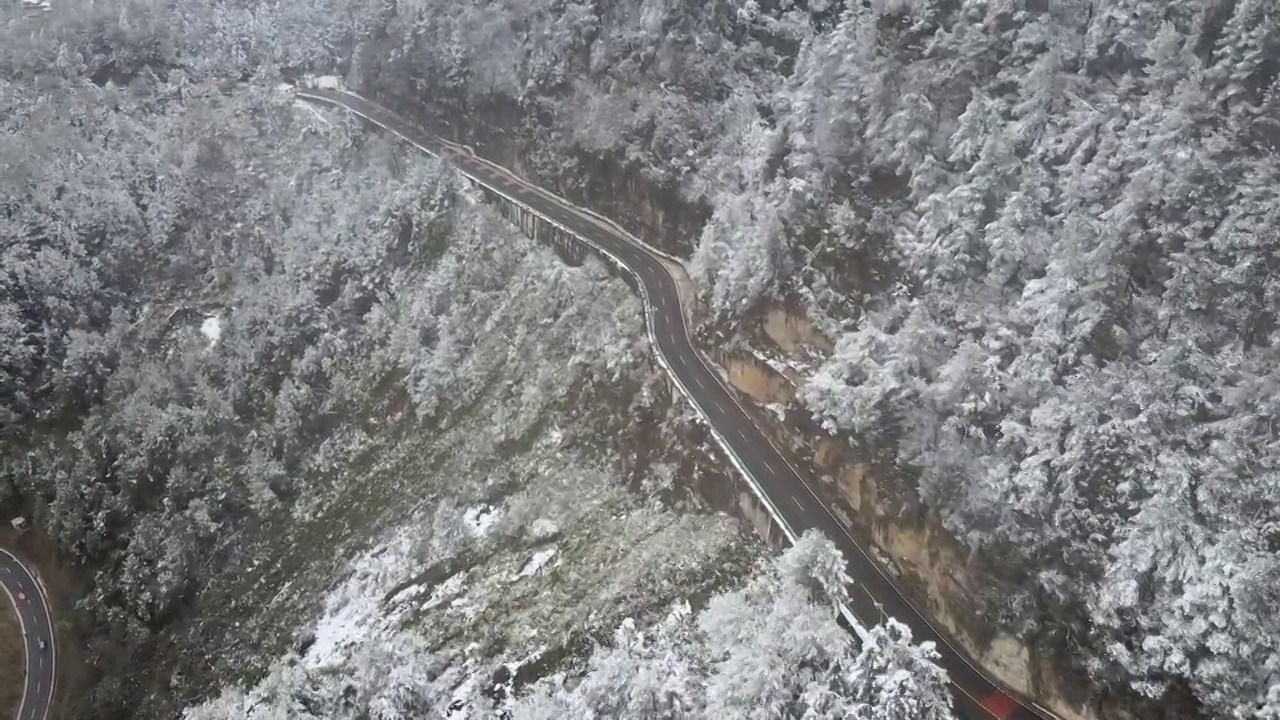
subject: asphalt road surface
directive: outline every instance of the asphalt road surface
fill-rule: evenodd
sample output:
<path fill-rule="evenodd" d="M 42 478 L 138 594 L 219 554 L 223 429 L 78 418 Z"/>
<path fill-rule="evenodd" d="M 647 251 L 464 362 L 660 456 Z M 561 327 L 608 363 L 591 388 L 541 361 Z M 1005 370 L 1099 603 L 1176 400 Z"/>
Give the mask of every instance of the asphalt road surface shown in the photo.
<path fill-rule="evenodd" d="M 23 634 L 23 643 L 27 660 L 22 698 L 16 716 L 17 720 L 47 720 L 53 704 L 56 675 L 56 651 L 51 613 L 43 589 L 34 576 L 15 556 L 0 549 L 0 586 L 16 608 Z"/>
<path fill-rule="evenodd" d="M 476 156 L 472 150 L 432 136 L 409 121 L 371 101 L 340 91 L 298 88 L 296 97 L 347 109 L 428 153 L 448 159 L 471 179 L 541 215 L 621 263 L 637 280 L 645 301 L 649 330 L 664 365 L 705 418 L 733 463 L 757 489 L 794 537 L 814 527 L 838 544 L 848 562 L 847 574 L 853 579 L 849 608 L 865 625 L 875 625 L 887 614 L 910 627 L 916 641 L 933 641 L 950 676 L 957 715 L 973 720 L 1028 720 L 1053 718 L 1049 712 L 1015 695 L 987 677 L 968 656 L 939 634 L 924 614 L 896 586 L 890 576 L 852 536 L 814 491 L 817 481 L 796 469 L 753 420 L 735 394 L 695 347 L 675 279 L 661 255 L 633 239 L 615 225 L 551 193 L 521 181 L 506 170 Z"/>

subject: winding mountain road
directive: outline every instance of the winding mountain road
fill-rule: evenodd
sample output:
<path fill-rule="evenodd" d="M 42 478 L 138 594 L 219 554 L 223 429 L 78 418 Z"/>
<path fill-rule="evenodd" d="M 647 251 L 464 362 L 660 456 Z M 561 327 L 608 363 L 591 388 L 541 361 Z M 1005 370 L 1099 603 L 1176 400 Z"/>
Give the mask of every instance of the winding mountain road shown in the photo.
<path fill-rule="evenodd" d="M 958 716 L 975 720 L 1047 720 L 1055 716 L 1026 699 L 1021 699 L 987 676 L 969 657 L 938 632 L 924 613 L 908 598 L 814 491 L 817 481 L 798 470 L 753 421 L 752 415 L 691 340 L 686 297 L 681 291 L 682 267 L 678 261 L 640 242 L 611 221 L 523 181 L 505 169 L 477 156 L 471 149 L 430 135 L 408 120 L 371 101 L 343 91 L 296 88 L 297 98 L 343 108 L 390 132 L 427 153 L 447 159 L 474 182 L 518 204 L 597 249 L 634 276 L 644 300 L 649 333 L 665 369 L 702 416 L 737 470 L 747 479 L 791 540 L 814 527 L 838 544 L 848 562 L 847 573 L 854 580 L 848 609 L 864 624 L 875 625 L 887 614 L 910 627 L 916 641 L 934 641 L 950 677 Z"/>
<path fill-rule="evenodd" d="M 22 694 L 15 720 L 47 720 L 53 704 L 57 669 L 57 654 L 52 617 L 43 587 L 36 578 L 17 557 L 0 548 L 0 587 L 15 607 L 22 630 L 26 661 L 26 668 Z"/>

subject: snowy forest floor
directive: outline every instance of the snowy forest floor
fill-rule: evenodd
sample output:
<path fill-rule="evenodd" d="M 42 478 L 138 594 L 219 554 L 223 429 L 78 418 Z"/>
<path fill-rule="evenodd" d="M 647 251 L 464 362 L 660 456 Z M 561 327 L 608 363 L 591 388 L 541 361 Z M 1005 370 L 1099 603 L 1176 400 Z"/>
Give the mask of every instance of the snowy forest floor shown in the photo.
<path fill-rule="evenodd" d="M 199 612 L 191 633 L 219 624 L 235 626 L 235 636 L 265 640 L 278 652 L 297 651 L 302 668 L 332 682 L 348 681 L 363 666 L 388 667 L 370 657 L 408 643 L 424 642 L 441 662 L 440 690 L 466 703 L 500 667 L 532 662 L 538 667 L 518 674 L 523 682 L 569 663 L 580 662 L 628 616 L 648 621 L 682 598 L 702 596 L 742 575 L 764 548 L 746 543 L 724 521 L 704 515 L 676 515 L 627 490 L 616 469 L 569 447 L 590 437 L 598 421 L 587 406 L 550 407 L 519 430 L 494 419 L 519 410 L 525 373 L 537 365 L 516 363 L 499 373 L 476 402 L 446 432 L 430 433 L 406 419 L 386 423 L 381 433 L 397 438 L 367 462 L 342 469 L 341 492 L 306 520 L 267 534 L 262 548 L 244 562 L 252 567 L 215 578 L 206 590 L 207 612 Z M 255 668 L 275 657 L 246 642 L 243 668 Z M 315 617 L 294 636 L 298 618 Z"/>

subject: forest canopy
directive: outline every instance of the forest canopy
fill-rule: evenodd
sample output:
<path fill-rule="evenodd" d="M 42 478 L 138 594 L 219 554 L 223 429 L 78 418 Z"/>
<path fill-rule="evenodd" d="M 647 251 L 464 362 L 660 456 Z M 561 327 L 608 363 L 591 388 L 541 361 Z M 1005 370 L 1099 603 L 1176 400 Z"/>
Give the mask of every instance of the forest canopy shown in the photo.
<path fill-rule="evenodd" d="M 360 396 L 336 380 L 344 364 L 390 342 L 359 321 L 397 280 L 406 253 L 428 253 L 458 222 L 450 179 L 422 169 L 395 183 L 360 159 L 367 140 L 352 127 L 331 128 L 323 146 L 299 140 L 324 122 L 283 108 L 270 89 L 284 71 L 337 72 L 354 86 L 440 117 L 471 117 L 500 98 L 516 111 L 510 130 L 530 148 L 530 168 L 565 185 L 583 182 L 581 157 L 606 158 L 704 210 L 709 220 L 684 245 L 703 297 L 724 324 L 743 322 L 770 300 L 797 302 L 836 346 L 806 380 L 803 405 L 833 433 L 909 469 L 911 491 L 965 543 L 999 561 L 1026 587 L 1000 620 L 1013 632 L 1050 638 L 1102 683 L 1121 683 L 1154 698 L 1186 688 L 1217 717 L 1280 715 L 1280 447 L 1276 435 L 1276 238 L 1280 229 L 1280 12 L 1274 0 L 977 2 L 686 2 L 682 0 L 505 0 L 477 5 L 458 2 L 98 0 L 7 18 L 0 46 L 1 201 L 0 388 L 6 468 L 0 499 L 37 505 L 63 548 L 146 591 L 96 599 L 122 636 L 174 614 L 205 557 L 193 552 L 264 504 L 289 501 L 305 491 L 290 480 L 318 449 L 296 438 L 321 436 Z M 211 297 L 240 306 L 211 352 L 197 335 L 175 350 L 162 329 L 178 306 L 199 314 Z M 473 397 L 433 383 L 433 371 L 405 367 L 424 414 Z M 448 330 L 422 320 L 441 368 L 466 355 Z M 249 82 L 227 98 L 205 83 L 230 78 Z M 244 420 L 261 417 L 280 429 L 265 435 Z M 412 217 L 409 246 L 393 231 Z"/>

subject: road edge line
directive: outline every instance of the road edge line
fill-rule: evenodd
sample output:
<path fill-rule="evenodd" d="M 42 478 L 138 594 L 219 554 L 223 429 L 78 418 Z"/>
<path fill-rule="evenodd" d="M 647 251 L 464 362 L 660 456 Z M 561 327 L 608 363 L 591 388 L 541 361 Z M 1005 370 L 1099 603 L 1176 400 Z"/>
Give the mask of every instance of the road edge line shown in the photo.
<path fill-rule="evenodd" d="M 0 582 L 0 588 L 9 599 L 17 617 L 22 635 L 22 644 L 25 661 L 24 667 L 23 692 L 20 698 L 15 719 L 21 719 L 26 706 L 27 698 L 27 689 L 28 683 L 26 677 L 30 672 L 32 662 L 27 647 L 26 639 L 27 635 L 26 626 L 16 600 L 12 593 L 6 585 Z M 10 557 L 17 564 L 27 570 L 22 562 L 16 555 L 4 548 L 0 548 L 0 552 Z"/>

